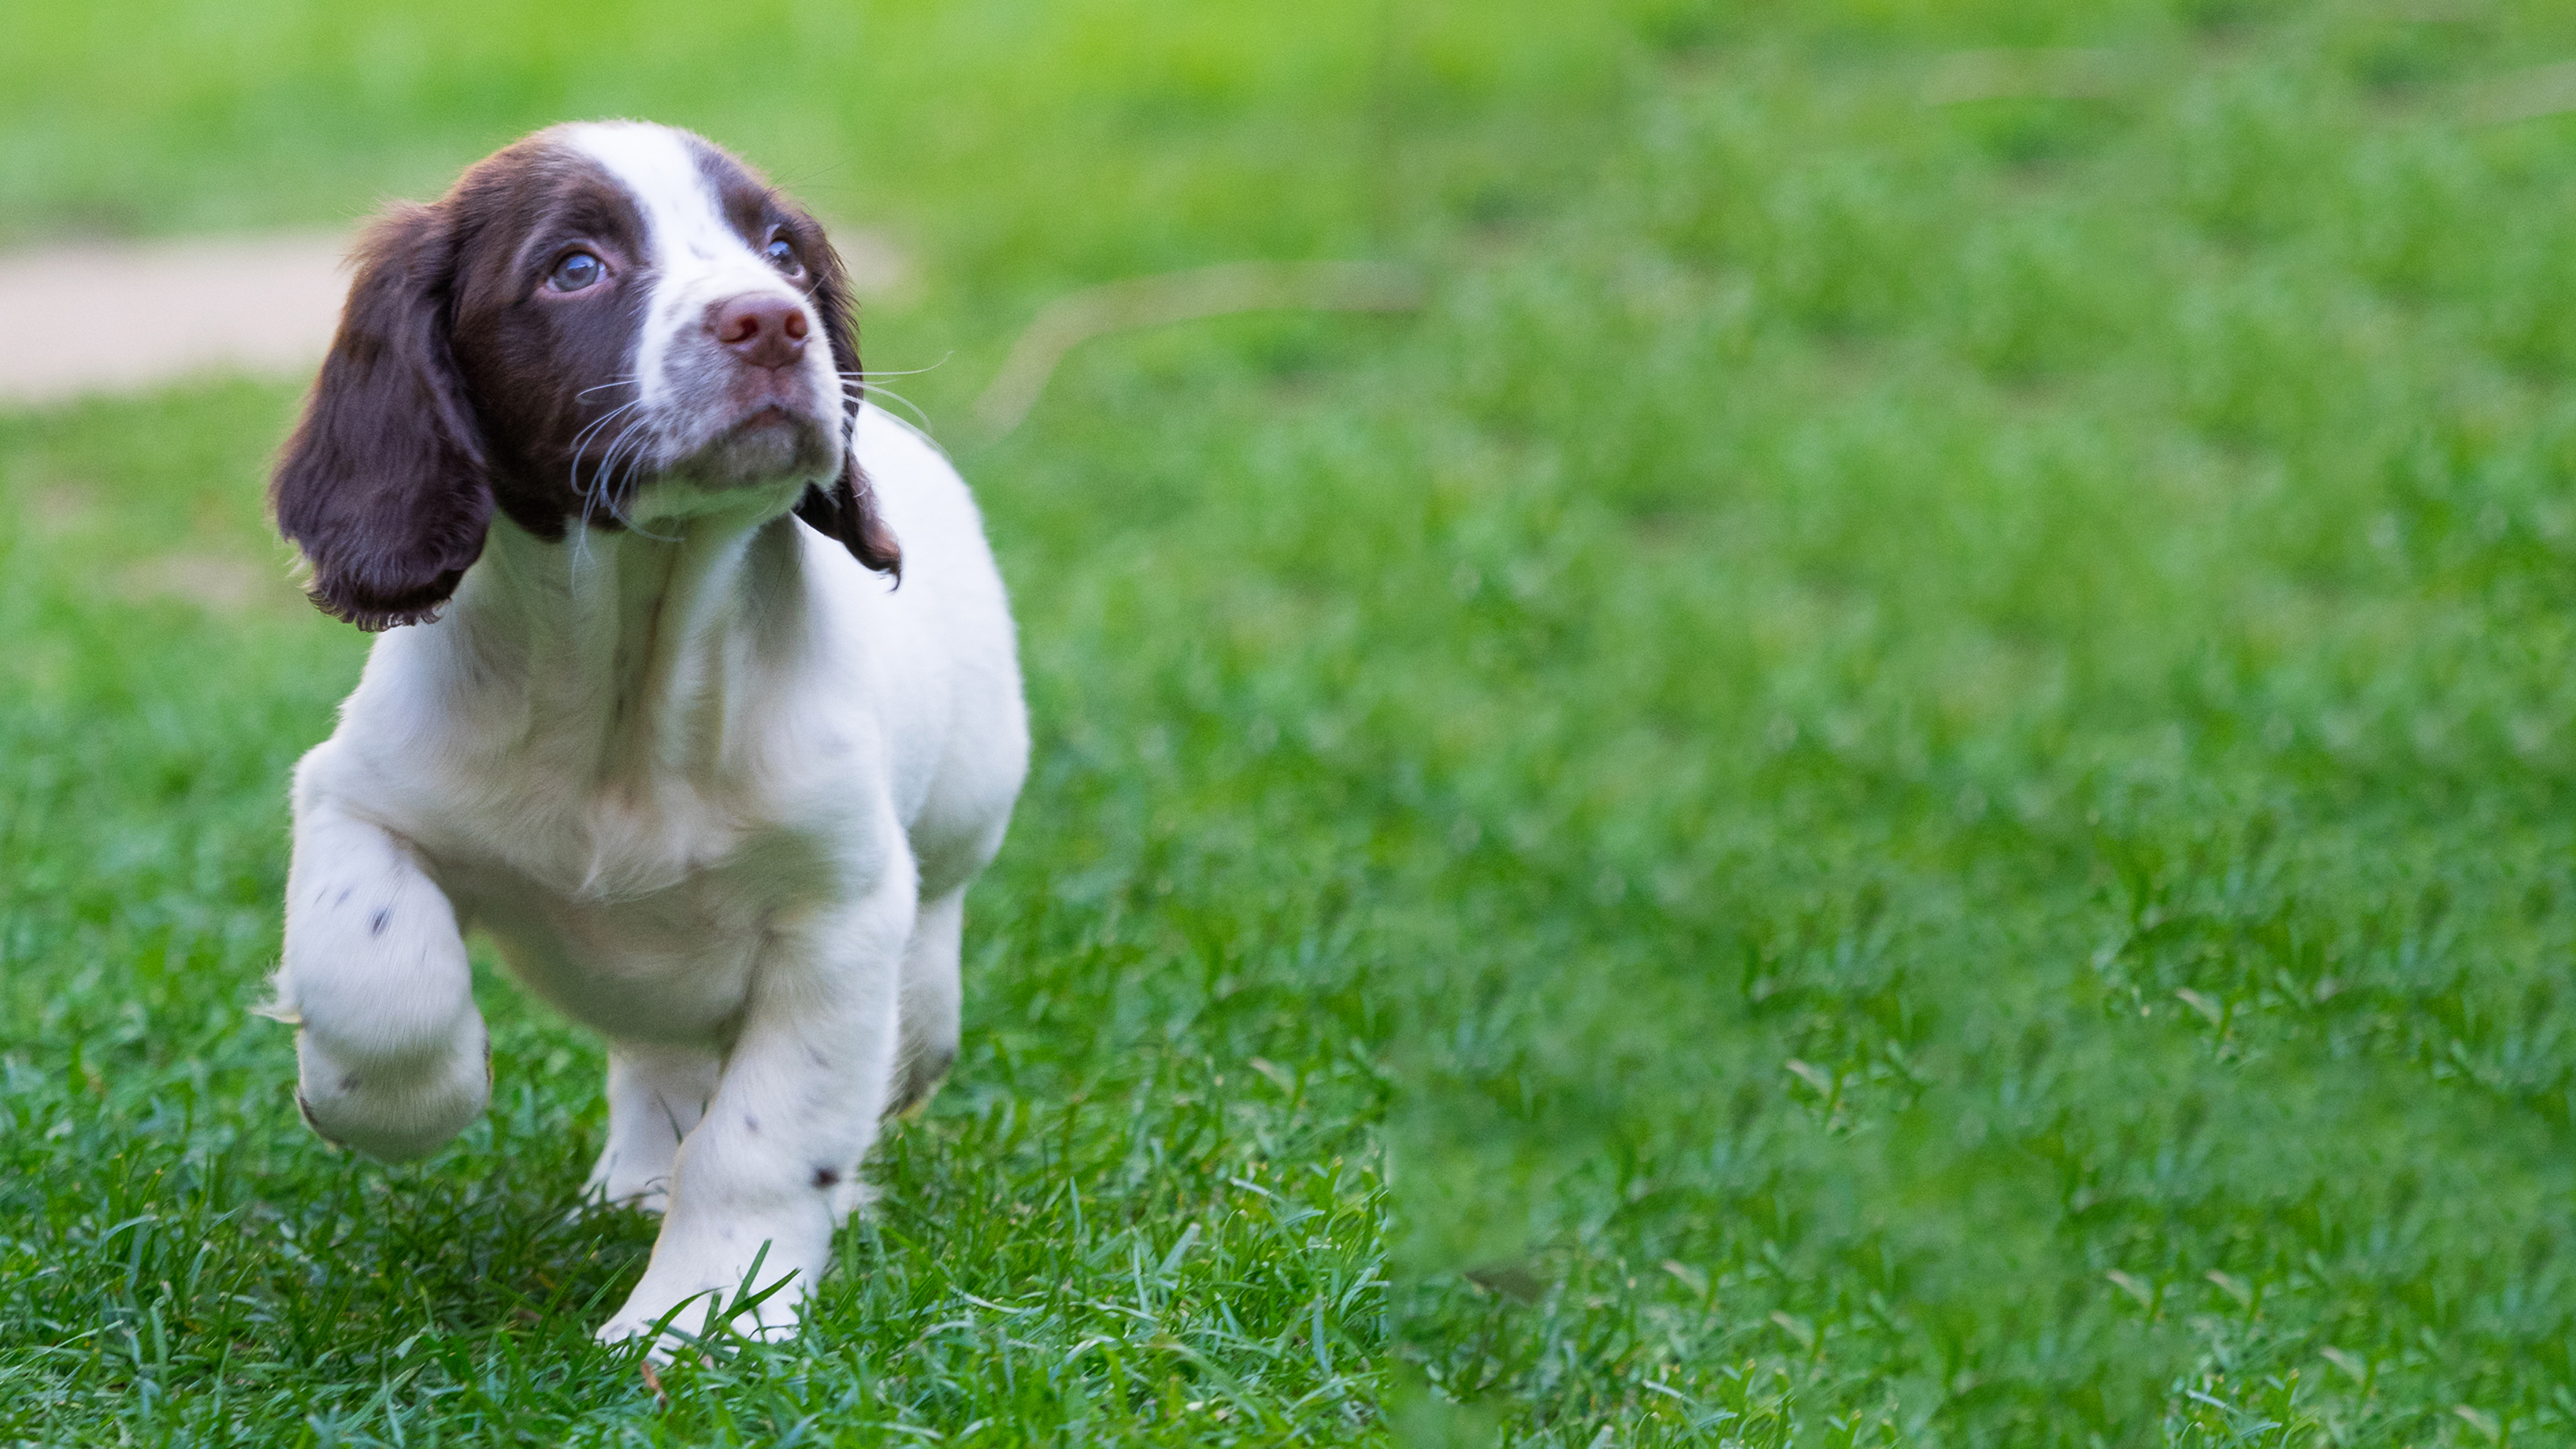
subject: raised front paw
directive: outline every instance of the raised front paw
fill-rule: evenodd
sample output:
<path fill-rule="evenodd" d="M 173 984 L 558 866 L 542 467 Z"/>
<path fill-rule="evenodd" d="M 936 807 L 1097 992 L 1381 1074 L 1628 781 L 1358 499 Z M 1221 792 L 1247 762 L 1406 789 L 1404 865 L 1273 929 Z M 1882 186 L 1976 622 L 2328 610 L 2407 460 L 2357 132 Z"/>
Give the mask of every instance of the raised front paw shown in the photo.
<path fill-rule="evenodd" d="M 491 1079 L 488 1040 L 477 1028 L 475 1047 L 448 1051 L 427 1059 L 364 1060 L 326 1050 L 310 1031 L 298 1032 L 299 1084 L 295 1095 L 297 1107 L 310 1127 L 327 1141 L 385 1161 L 405 1161 L 425 1156 L 453 1138 L 480 1114 L 488 1102 Z"/>

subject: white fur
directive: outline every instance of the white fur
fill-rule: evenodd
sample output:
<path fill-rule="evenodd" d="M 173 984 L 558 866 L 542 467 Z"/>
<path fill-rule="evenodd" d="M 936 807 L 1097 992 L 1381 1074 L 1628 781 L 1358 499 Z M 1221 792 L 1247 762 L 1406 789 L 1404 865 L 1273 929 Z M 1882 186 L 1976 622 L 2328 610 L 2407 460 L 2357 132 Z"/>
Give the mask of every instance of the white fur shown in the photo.
<path fill-rule="evenodd" d="M 647 257 L 641 259 L 653 278 L 650 302 L 641 324 L 633 372 L 640 415 L 652 435 L 645 455 L 666 464 L 686 457 L 706 443 L 720 425 L 712 411 L 699 405 L 720 384 L 729 362 L 697 322 L 715 303 L 762 294 L 803 306 L 815 344 L 807 349 L 800 370 L 827 412 L 836 409 L 841 385 L 818 319 L 803 293 L 742 241 L 718 211 L 714 192 L 681 132 L 637 121 L 565 125 L 554 132 L 563 144 L 593 160 L 625 186 L 645 219 Z M 683 487 L 648 488 L 644 511 L 688 511 L 701 500 Z"/>
<path fill-rule="evenodd" d="M 762 1252 L 761 1285 L 789 1281 L 739 1328 L 785 1333 L 824 1267 L 892 1092 L 922 1090 L 956 1050 L 960 898 L 997 848 L 1025 770 L 1027 741 L 1013 633 L 1000 580 L 965 485 L 927 440 L 870 406 L 851 436 L 905 560 L 899 589 L 787 513 L 803 484 L 644 493 L 632 531 L 586 528 L 548 544 L 499 519 L 443 616 L 381 636 L 334 734 L 300 763 L 279 1009 L 298 1023 L 302 1104 L 324 1136 L 387 1159 L 426 1154 L 478 1116 L 488 1098 L 487 1037 L 469 991 L 463 932 L 484 930 L 525 986 L 610 1039 L 610 1127 L 590 1185 L 602 1198 L 667 1209 L 649 1268 L 600 1337 L 633 1337 L 694 1296 L 732 1294 Z M 580 128 L 581 142 L 646 197 L 664 277 L 638 359 L 647 380 L 695 364 L 672 360 L 707 301 L 769 269 L 723 226 L 675 142 L 640 127 Z"/>

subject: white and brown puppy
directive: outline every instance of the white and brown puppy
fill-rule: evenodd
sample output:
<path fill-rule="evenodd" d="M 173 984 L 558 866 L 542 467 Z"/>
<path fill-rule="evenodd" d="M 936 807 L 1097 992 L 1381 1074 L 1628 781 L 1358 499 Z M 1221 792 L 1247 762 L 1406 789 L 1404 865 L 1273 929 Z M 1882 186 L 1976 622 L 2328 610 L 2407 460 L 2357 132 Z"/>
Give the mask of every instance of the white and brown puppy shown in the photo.
<path fill-rule="evenodd" d="M 662 126 L 614 122 L 550 128 L 477 164 L 435 205 L 396 207 L 368 232 L 336 342 L 274 478 L 277 522 L 308 558 L 319 605 L 381 635 L 334 734 L 300 763 L 278 1013 L 299 1024 L 300 1106 L 324 1137 L 387 1160 L 428 1154 L 485 1109 L 489 1040 L 470 992 L 464 932 L 482 929 L 524 985 L 608 1038 L 610 1123 L 591 1191 L 665 1213 L 649 1268 L 600 1337 L 633 1337 L 695 1296 L 730 1294 L 764 1251 L 761 1283 L 794 1276 L 737 1328 L 789 1333 L 859 1192 L 857 1171 L 884 1117 L 930 1092 L 956 1052 L 962 895 L 998 847 L 1025 770 L 1026 726 L 1006 598 L 968 491 L 938 450 L 860 398 L 842 269 L 817 223 L 712 143 Z"/>

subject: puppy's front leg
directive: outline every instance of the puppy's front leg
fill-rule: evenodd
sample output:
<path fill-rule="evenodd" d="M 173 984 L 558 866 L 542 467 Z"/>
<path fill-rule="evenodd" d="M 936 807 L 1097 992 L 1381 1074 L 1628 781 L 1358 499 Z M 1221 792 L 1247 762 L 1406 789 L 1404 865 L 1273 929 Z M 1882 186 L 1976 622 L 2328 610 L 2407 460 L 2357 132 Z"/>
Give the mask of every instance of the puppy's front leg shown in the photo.
<path fill-rule="evenodd" d="M 603 1342 L 640 1336 L 668 1312 L 700 1295 L 672 1323 L 694 1334 L 760 1263 L 756 1290 L 787 1280 L 784 1287 L 732 1324 L 739 1331 L 783 1338 L 795 1332 L 799 1307 L 829 1263 L 832 1234 L 855 1195 L 849 1190 L 887 1102 L 895 1050 L 900 962 L 915 908 L 911 871 L 906 869 L 860 902 L 772 929 L 759 957 L 743 1024 L 706 1113 L 679 1150 L 665 1219 L 647 1270 L 623 1308 L 598 1331 Z"/>
<path fill-rule="evenodd" d="M 466 952 L 449 899 L 421 868 L 408 843 L 323 796 L 299 788 L 282 963 L 275 983 L 279 1016 L 298 1023 L 299 1105 L 311 1126 L 326 1139 L 386 1160 L 418 1158 L 446 1142 L 483 1110 L 489 1095 L 489 1038 L 472 998 Z"/>

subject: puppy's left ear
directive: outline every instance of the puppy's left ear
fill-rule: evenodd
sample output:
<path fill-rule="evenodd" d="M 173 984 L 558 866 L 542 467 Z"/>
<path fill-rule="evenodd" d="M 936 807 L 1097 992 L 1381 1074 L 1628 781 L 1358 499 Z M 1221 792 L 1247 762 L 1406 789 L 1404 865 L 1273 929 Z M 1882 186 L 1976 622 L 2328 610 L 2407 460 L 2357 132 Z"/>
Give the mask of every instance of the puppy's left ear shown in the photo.
<path fill-rule="evenodd" d="M 849 429 L 841 473 L 828 485 L 810 486 L 795 509 L 797 516 L 820 532 L 843 544 L 865 567 L 901 578 L 901 547 L 879 513 L 871 487 L 856 454 L 855 423 L 861 403 L 860 364 L 845 268 L 827 241 L 819 247 L 812 298 L 822 318 L 844 394 L 845 428 Z"/>

